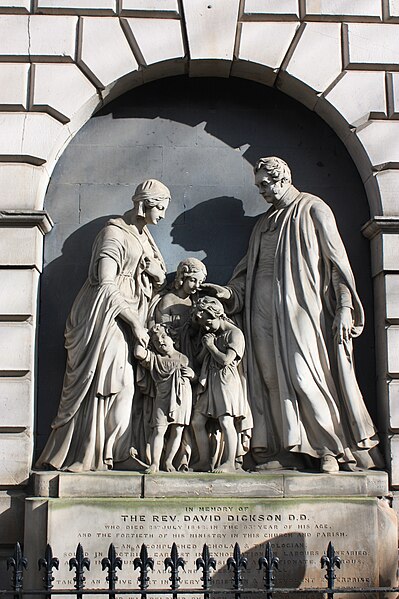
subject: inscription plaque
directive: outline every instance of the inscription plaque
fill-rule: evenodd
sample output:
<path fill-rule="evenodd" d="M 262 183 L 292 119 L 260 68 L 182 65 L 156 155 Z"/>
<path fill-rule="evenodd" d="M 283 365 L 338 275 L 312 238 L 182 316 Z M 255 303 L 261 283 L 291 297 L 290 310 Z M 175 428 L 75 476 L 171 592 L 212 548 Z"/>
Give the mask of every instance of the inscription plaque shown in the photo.
<path fill-rule="evenodd" d="M 105 585 L 105 575 L 101 570 L 101 559 L 106 556 L 110 542 L 115 544 L 117 554 L 123 559 L 123 570 L 118 574 L 120 587 L 137 586 L 138 572 L 134 571 L 133 561 L 139 554 L 142 543 L 146 544 L 149 554 L 155 561 L 154 573 L 150 575 L 150 588 L 169 585 L 169 575 L 164 568 L 164 559 L 170 555 L 171 546 L 175 542 L 181 555 L 186 561 L 185 572 L 181 572 L 182 586 L 201 586 L 201 572 L 196 572 L 195 561 L 201 554 L 204 543 L 208 544 L 211 555 L 216 559 L 217 567 L 213 577 L 215 587 L 231 587 L 232 573 L 227 571 L 226 562 L 233 552 L 236 541 L 248 560 L 248 568 L 244 575 L 246 586 L 262 588 L 264 575 L 258 569 L 258 558 L 264 555 L 265 543 L 271 541 L 274 552 L 280 559 L 279 570 L 276 574 L 276 586 L 291 587 L 316 587 L 325 586 L 324 572 L 320 569 L 320 559 L 331 540 L 342 561 L 341 571 L 337 571 L 337 586 L 377 586 L 380 580 L 379 563 L 376 557 L 379 546 L 379 500 L 375 498 L 277 499 L 147 499 L 49 499 L 27 499 L 27 515 L 31 522 L 25 543 L 28 559 L 35 560 L 43 553 L 47 541 L 53 546 L 54 554 L 60 558 L 60 569 L 55 574 L 55 587 L 73 586 L 73 574 L 69 572 L 69 559 L 74 556 L 76 545 L 80 542 L 91 561 L 90 571 L 86 573 L 86 585 L 93 588 Z M 389 553 L 389 540 L 385 539 L 381 540 Z M 28 555 L 31 547 L 36 555 Z"/>

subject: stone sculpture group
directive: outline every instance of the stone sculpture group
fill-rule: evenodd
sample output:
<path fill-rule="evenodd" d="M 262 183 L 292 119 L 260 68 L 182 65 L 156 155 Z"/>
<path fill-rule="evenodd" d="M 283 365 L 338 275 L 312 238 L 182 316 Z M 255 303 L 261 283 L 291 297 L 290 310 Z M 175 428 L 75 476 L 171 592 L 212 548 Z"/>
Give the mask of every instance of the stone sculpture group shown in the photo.
<path fill-rule="evenodd" d="M 59 408 L 47 444 L 36 466 L 74 472 L 107 469 L 144 470 L 151 474 L 160 470 L 232 473 L 246 469 L 259 471 L 285 468 L 316 469 L 326 473 L 383 466 L 378 451 L 378 435 L 366 408 L 354 373 L 352 339 L 361 333 L 365 321 L 348 258 L 330 208 L 318 197 L 298 191 L 292 184 L 289 166 L 277 157 L 260 158 L 254 169 L 256 186 L 270 207 L 255 224 L 246 255 L 236 268 L 227 287 L 205 282 L 207 273 L 204 263 L 192 257 L 179 263 L 172 287 L 165 287 L 166 269 L 161 255 L 146 226 L 155 225 L 163 217 L 171 199 L 169 190 L 159 181 L 149 179 L 138 186 L 133 197 L 133 208 L 121 217 L 109 221 L 94 242 L 88 278 L 74 303 L 66 325 L 67 363 Z"/>

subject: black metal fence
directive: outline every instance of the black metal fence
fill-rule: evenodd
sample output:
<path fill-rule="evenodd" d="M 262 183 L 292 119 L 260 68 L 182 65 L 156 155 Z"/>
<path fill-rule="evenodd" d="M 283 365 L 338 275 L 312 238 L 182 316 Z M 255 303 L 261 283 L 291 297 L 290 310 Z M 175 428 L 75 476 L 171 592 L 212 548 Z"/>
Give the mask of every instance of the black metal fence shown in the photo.
<path fill-rule="evenodd" d="M 125 595 L 138 596 L 144 599 L 154 596 L 168 595 L 176 599 L 180 596 L 198 596 L 208 599 L 222 595 L 239 599 L 245 595 L 272 599 L 274 595 L 310 595 L 333 599 L 335 594 L 361 593 L 363 596 L 376 594 L 399 593 L 399 587 L 335 587 L 336 568 L 341 568 L 341 560 L 330 541 L 325 554 L 320 559 L 320 568 L 325 571 L 326 586 L 318 588 L 287 588 L 275 586 L 275 572 L 279 567 L 279 557 L 274 555 L 271 542 L 265 544 L 264 556 L 258 559 L 259 585 L 255 588 L 245 587 L 245 573 L 249 562 L 241 552 L 240 546 L 236 543 L 231 557 L 224 563 L 232 575 L 232 584 L 230 588 L 216 588 L 212 583 L 212 571 L 216 571 L 217 565 L 216 560 L 210 553 L 207 544 L 203 546 L 202 554 L 195 561 L 196 570 L 200 573 L 198 587 L 182 587 L 181 572 L 184 572 L 186 561 L 179 554 L 176 544 L 172 545 L 170 556 L 164 560 L 164 568 L 170 575 L 168 588 L 152 588 L 150 581 L 155 562 L 148 552 L 146 545 L 142 544 L 140 554 L 133 562 L 134 570 L 138 570 L 138 588 L 119 588 L 117 571 L 123 569 L 123 561 L 117 554 L 113 544 L 109 545 L 108 555 L 101 560 L 102 571 L 106 571 L 105 581 L 108 588 L 86 588 L 85 571 L 90 571 L 90 559 L 86 556 L 81 543 L 77 547 L 75 555 L 69 561 L 69 570 L 74 572 L 74 586 L 70 588 L 54 588 L 54 571 L 59 569 L 59 559 L 53 556 L 52 546 L 47 545 L 44 556 L 38 560 L 38 567 L 42 574 L 42 589 L 24 588 L 24 572 L 28 567 L 28 560 L 24 555 L 19 543 L 15 545 L 14 555 L 7 560 L 7 569 L 11 571 L 11 589 L 0 590 L 0 595 L 5 596 L 11 595 L 16 599 L 21 599 L 25 596 L 40 595 L 47 598 L 53 595 L 75 595 L 77 599 L 82 599 L 84 595 L 104 595 L 112 599 Z"/>

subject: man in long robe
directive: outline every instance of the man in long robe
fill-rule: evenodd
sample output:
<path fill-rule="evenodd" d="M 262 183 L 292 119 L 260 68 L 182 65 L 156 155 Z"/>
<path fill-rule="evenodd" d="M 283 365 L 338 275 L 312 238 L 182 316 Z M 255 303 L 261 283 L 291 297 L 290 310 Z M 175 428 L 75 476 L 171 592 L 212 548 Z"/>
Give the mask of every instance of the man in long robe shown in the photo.
<path fill-rule="evenodd" d="M 269 210 L 259 218 L 251 236 L 247 254 L 237 266 L 227 287 L 212 286 L 217 296 L 225 302 L 227 313 L 241 315 L 246 341 L 246 372 L 248 391 L 254 421 L 252 452 L 259 469 L 292 466 L 293 452 L 319 459 L 321 472 L 337 472 L 340 464 L 343 469 L 369 468 L 382 465 L 376 448 L 378 438 L 356 380 L 353 363 L 352 338 L 360 334 L 364 325 L 364 316 L 347 255 L 331 210 L 320 198 L 297 190 L 291 183 L 291 174 L 287 164 L 278 157 L 261 158 L 255 166 L 255 182 L 266 201 L 272 204 Z"/>

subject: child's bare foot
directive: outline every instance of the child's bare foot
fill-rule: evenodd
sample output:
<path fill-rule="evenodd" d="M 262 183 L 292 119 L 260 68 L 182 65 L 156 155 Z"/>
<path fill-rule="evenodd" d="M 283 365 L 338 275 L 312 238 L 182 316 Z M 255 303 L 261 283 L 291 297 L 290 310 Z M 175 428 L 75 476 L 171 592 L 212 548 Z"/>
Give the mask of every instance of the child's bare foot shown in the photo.
<path fill-rule="evenodd" d="M 220 464 L 217 468 L 212 471 L 214 473 L 236 473 L 236 471 L 235 464 L 231 464 L 227 462 Z"/>
<path fill-rule="evenodd" d="M 159 467 L 155 464 L 151 464 L 145 471 L 146 474 L 153 474 L 159 472 Z"/>
<path fill-rule="evenodd" d="M 172 464 L 171 462 L 165 462 L 165 468 L 166 472 L 176 472 L 176 470 Z"/>

